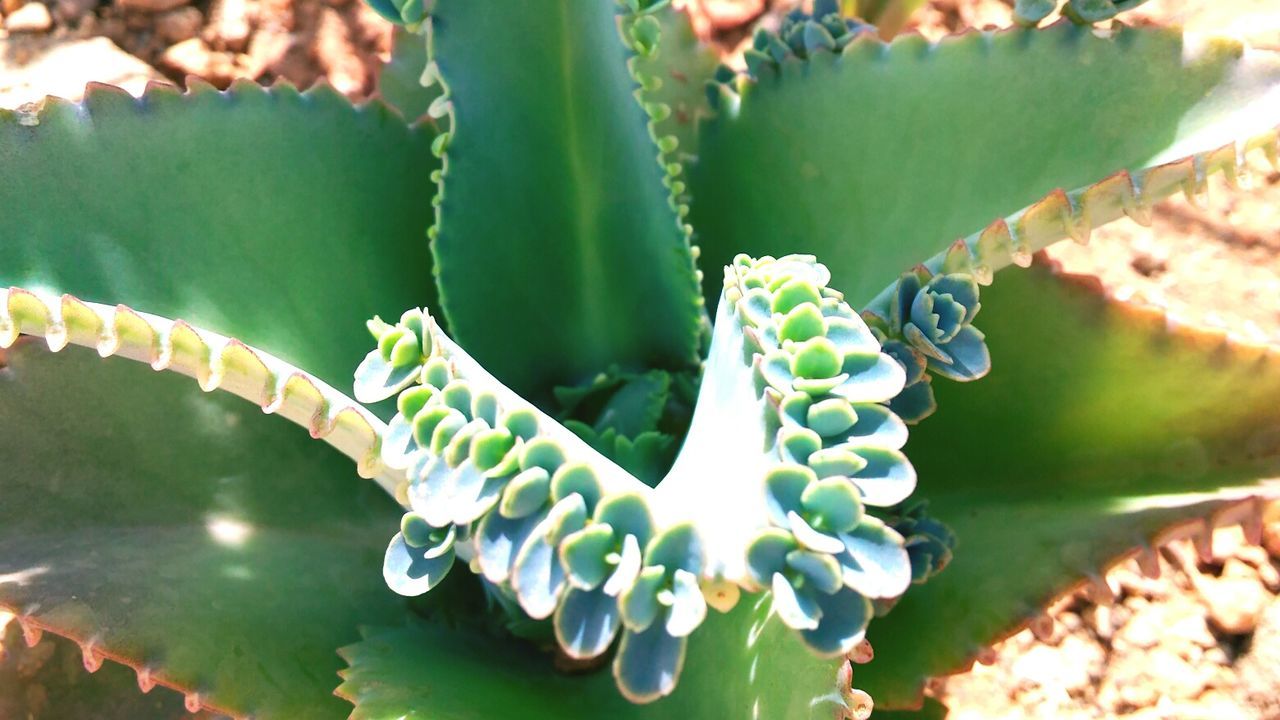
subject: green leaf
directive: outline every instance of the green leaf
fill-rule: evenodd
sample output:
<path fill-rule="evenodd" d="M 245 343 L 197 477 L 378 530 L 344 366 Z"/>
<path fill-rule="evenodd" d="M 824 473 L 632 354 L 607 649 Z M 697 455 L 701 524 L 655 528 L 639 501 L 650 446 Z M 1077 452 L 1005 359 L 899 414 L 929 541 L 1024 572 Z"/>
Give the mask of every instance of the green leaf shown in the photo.
<path fill-rule="evenodd" d="M 687 235 L 672 205 L 645 114 L 633 96 L 636 87 L 626 65 L 628 50 L 619 40 L 614 3 L 595 0 L 556 0 L 551 3 L 440 1 L 432 12 L 431 51 L 449 93 L 452 117 L 434 248 L 441 294 L 453 337 L 505 384 L 528 398 L 544 398 L 555 384 L 569 384 L 616 363 L 625 368 L 643 366 L 684 367 L 696 361 L 702 313 Z"/>
<path fill-rule="evenodd" d="M 351 374 L 370 344 L 363 322 L 376 313 L 397 317 L 404 308 L 433 302 L 429 255 L 423 235 L 430 219 L 431 133 L 410 128 L 378 102 L 355 109 L 328 87 L 301 94 L 285 85 L 268 90 L 244 82 L 225 93 L 201 85 L 186 95 L 158 87 L 139 100 L 105 86 L 91 87 L 82 106 L 51 99 L 37 118 L 0 112 L 0 241 L 4 248 L 0 284 L 72 294 L 86 301 L 120 303 L 170 318 L 179 318 L 257 346 L 311 372 L 336 388 L 350 388 Z"/>
<path fill-rule="evenodd" d="M 656 430 L 670 399 L 672 380 L 670 375 L 661 371 L 651 371 L 646 373 L 625 377 L 621 384 L 604 403 L 595 418 L 593 428 L 597 433 L 611 428 L 621 435 L 633 438 L 647 432 Z"/>
<path fill-rule="evenodd" d="M 1241 140 L 1280 124 L 1275 89 L 1280 82 L 1280 63 L 1273 54 L 1257 51 L 1244 54 L 1239 42 L 1183 39 L 1177 32 L 1156 28 L 1120 29 L 1105 34 L 1063 23 L 1044 30 L 1014 30 L 951 37 L 934 46 L 917 37 L 903 37 L 887 46 L 868 37 L 853 41 L 840 56 L 822 52 L 807 62 L 791 59 L 754 81 L 739 81 L 741 95 L 722 95 L 719 116 L 704 128 L 690 182 L 694 199 L 691 215 L 706 268 L 727 263 L 738 251 L 756 255 L 811 252 L 822 258 L 851 304 L 859 308 L 906 269 L 945 249 L 953 240 L 1031 203 L 1057 188 L 1077 188 L 1120 170 L 1160 163 Z M 707 277 L 709 296 L 719 285 Z"/>
<path fill-rule="evenodd" d="M 279 415 L 307 429 L 314 438 L 325 440 L 357 463 L 359 476 L 378 479 L 393 496 L 404 475 L 382 463 L 381 447 L 382 434 L 393 434 L 367 409 L 310 374 L 262 350 L 202 328 L 119 305 L 85 302 L 69 294 L 58 296 L 39 295 L 23 288 L 0 289 L 0 351 L 24 339 L 43 338 L 48 347 L 58 350 L 70 344 L 96 349 L 102 357 L 119 356 L 147 364 L 156 370 L 167 370 L 195 378 L 203 391 L 224 390 L 257 404 L 266 413 Z"/>
<path fill-rule="evenodd" d="M 376 484 L 356 479 L 351 462 L 297 428 L 224 393 L 205 394 L 190 380 L 121 359 L 102 360 L 79 346 L 50 355 L 30 340 L 8 351 L 9 368 L 0 387 L 0 455 L 6 459 L 0 486 L 0 605 L 37 625 L 81 643 L 94 658 L 107 657 L 150 672 L 151 679 L 198 695 L 198 702 L 221 711 L 264 718 L 342 718 L 343 704 L 329 695 L 339 660 L 333 651 L 357 638 L 357 624 L 399 622 L 405 612 L 377 572 L 389 537 L 398 526 L 401 510 Z"/>
<path fill-rule="evenodd" d="M 639 56 L 634 61 L 636 75 L 661 81 L 655 89 L 644 91 L 642 98 L 645 102 L 665 105 L 671 113 L 667 118 L 657 123 L 658 136 L 673 135 L 680 141 L 677 156 L 682 162 L 696 154 L 699 123 L 712 115 L 705 86 L 714 76 L 720 62 L 714 48 L 699 41 L 694 32 L 687 12 L 674 9 L 674 5 L 666 4 L 651 15 L 662 25 L 656 52 L 649 56 Z"/>
<path fill-rule="evenodd" d="M 671 696 L 648 705 L 634 705 L 619 694 L 607 666 L 589 674 L 570 675 L 554 671 L 550 657 L 522 645 L 430 624 L 374 631 L 367 639 L 341 651 L 350 667 L 342 673 L 344 681 L 337 692 L 357 705 L 351 720 L 466 720 L 517 715 L 524 720 L 578 720 L 650 718 L 773 718 L 829 720 L 842 701 L 836 686 L 836 661 L 816 659 L 772 613 L 767 597 L 745 596 L 728 616 L 712 612 L 698 631 L 689 637 L 688 652 L 677 689 Z"/>
<path fill-rule="evenodd" d="M 428 61 L 426 39 L 422 34 L 412 32 L 399 25 L 393 27 L 391 54 L 387 62 L 379 67 L 377 78 L 377 96 L 397 111 L 408 121 L 414 121 L 426 115 L 431 105 L 443 93 L 440 84 L 431 76 L 424 76 Z M 422 84 L 426 78 L 432 81 L 428 87 Z"/>
<path fill-rule="evenodd" d="M 677 436 L 689 426 L 699 374 L 693 369 L 677 373 L 655 370 L 639 373 L 611 368 L 609 372 L 599 373 L 589 381 L 575 386 L 559 386 L 554 389 L 555 400 L 562 409 L 559 417 L 565 426 L 603 455 L 649 486 L 655 487 L 667 473 L 678 450 Z"/>
<path fill-rule="evenodd" d="M 81 649 L 75 643 L 50 635 L 42 635 L 37 645 L 27 647 L 20 622 L 9 623 L 0 640 L 4 650 L 0 657 L 0 717 L 30 720 L 42 720 L 62 718 L 93 718 L 97 720 L 215 720 L 219 715 L 206 712 L 191 714 L 185 709 L 183 696 L 167 688 L 156 686 L 143 695 L 137 677 L 129 668 L 113 663 L 105 663 L 91 675 L 85 671 Z"/>
<path fill-rule="evenodd" d="M 1278 492 L 1255 483 L 1280 471 L 1280 351 L 1229 346 L 1222 336 L 1183 328 L 1170 333 L 1162 313 L 1109 300 L 1088 280 L 1057 277 L 1039 265 L 1030 270 L 1004 272 L 983 295 L 981 321 L 994 362 L 993 372 L 979 384 L 935 382 L 939 411 L 913 430 L 907 450 L 920 475 L 919 495 L 929 500 L 931 514 L 952 527 L 959 540 L 951 565 L 923 586 L 913 587 L 887 617 L 872 623 L 867 636 L 877 651 L 875 661 L 857 671 L 859 683 L 883 707 L 901 707 L 917 700 L 924 678 L 958 670 L 978 651 L 1012 628 L 1033 618 L 1043 604 L 1132 548 L 1159 539 L 1156 534 L 1176 521 L 1206 516 L 1229 501 L 1256 492 Z"/>

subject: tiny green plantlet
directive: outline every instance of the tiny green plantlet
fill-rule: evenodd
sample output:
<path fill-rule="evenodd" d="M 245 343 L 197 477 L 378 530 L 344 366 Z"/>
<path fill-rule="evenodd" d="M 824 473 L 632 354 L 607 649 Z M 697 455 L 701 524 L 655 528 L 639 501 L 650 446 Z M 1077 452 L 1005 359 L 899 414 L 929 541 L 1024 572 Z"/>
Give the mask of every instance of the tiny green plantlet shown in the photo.
<path fill-rule="evenodd" d="M 884 42 L 915 2 L 817 2 L 753 37 L 742 72 L 722 67 L 669 5 L 641 0 L 370 0 L 376 10 L 402 26 L 375 100 L 355 107 L 327 87 L 150 88 L 140 99 L 97 85 L 77 104 L 50 98 L 38 112 L 0 113 L 0 347 L 5 348 L 0 386 L 0 609 L 16 618 L 31 645 L 48 635 L 78 643 L 89 671 L 109 660 L 134 670 L 137 688 L 106 671 L 81 687 L 93 699 L 169 687 L 179 706 L 242 718 L 769 718 L 938 717 L 945 710 L 923 693 L 929 679 L 964 669 L 1008 632 L 1049 623 L 1044 607 L 1066 592 L 1106 592 L 1106 570 L 1119 561 L 1150 567 L 1160 544 L 1238 522 L 1252 535 L 1280 467 L 1280 347 L 1188 324 L 1089 278 L 1067 275 L 1039 251 L 1124 216 L 1144 223 L 1162 198 L 1246 180 L 1255 155 L 1276 163 L 1280 147 L 1280 57 L 1227 40 L 1122 25 L 1115 17 L 1141 2 L 1018 2 L 1016 29 Z"/>

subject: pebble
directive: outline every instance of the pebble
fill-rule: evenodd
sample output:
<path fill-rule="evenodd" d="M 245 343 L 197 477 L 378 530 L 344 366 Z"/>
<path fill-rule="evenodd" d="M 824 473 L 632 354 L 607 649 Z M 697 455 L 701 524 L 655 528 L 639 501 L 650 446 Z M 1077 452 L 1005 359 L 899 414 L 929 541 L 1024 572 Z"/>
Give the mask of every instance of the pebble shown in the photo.
<path fill-rule="evenodd" d="M 1207 661 L 1217 665 L 1226 666 L 1230 664 L 1231 660 L 1225 651 L 1220 647 L 1211 647 L 1204 652 L 1203 658 Z"/>
<path fill-rule="evenodd" d="M 210 64 L 211 51 L 200 38 L 193 38 L 170 46 L 163 54 L 161 58 L 161 63 L 168 68 L 181 73 L 198 75 L 207 70 Z"/>
<path fill-rule="evenodd" d="M 1181 596 L 1175 596 L 1162 603 L 1146 603 L 1133 613 L 1131 620 L 1118 630 L 1112 641 L 1117 650 L 1146 650 L 1163 644 L 1178 652 L 1190 654 L 1190 648 L 1207 648 L 1215 646 L 1217 642 L 1206 623 L 1204 609 L 1192 600 Z"/>
<path fill-rule="evenodd" d="M 1069 631 L 1075 631 L 1082 627 L 1082 619 L 1078 614 L 1071 612 L 1063 612 L 1057 619 L 1057 623 Z"/>
<path fill-rule="evenodd" d="M 351 98 L 363 95 L 366 82 L 366 71 L 353 45 L 349 30 L 342 16 L 334 9 L 327 7 L 322 9 L 319 24 L 316 32 L 315 55 L 335 89 Z"/>
<path fill-rule="evenodd" d="M 22 6 L 5 17 L 4 26 L 7 31 L 14 33 L 42 33 L 48 31 L 52 26 L 52 17 L 47 6 L 39 2 L 32 2 Z"/>
<path fill-rule="evenodd" d="M 239 52 L 245 49 L 251 33 L 248 8 L 246 0 L 215 0 L 210 9 L 210 19 L 206 37 L 213 47 Z"/>
<path fill-rule="evenodd" d="M 1014 661 L 1010 671 L 1020 684 L 1034 685 L 1057 693 L 1072 694 L 1092 685 L 1094 673 L 1098 671 L 1104 662 L 1104 656 L 1100 647 L 1075 636 L 1067 636 L 1059 647 L 1034 645 Z"/>
<path fill-rule="evenodd" d="M 1116 571 L 1115 577 L 1121 590 L 1131 599 L 1146 598 L 1162 598 L 1168 596 L 1172 589 L 1164 578 L 1148 578 L 1136 572 L 1122 571 Z"/>
<path fill-rule="evenodd" d="M 1087 607 L 1082 614 L 1083 619 L 1098 637 L 1104 640 L 1110 640 L 1115 628 L 1112 622 L 1112 608 L 1105 605 Z"/>
<path fill-rule="evenodd" d="M 1254 570 L 1261 581 L 1271 592 L 1280 592 L 1280 572 L 1272 562 L 1270 557 L 1266 551 L 1260 547 L 1246 545 L 1236 549 L 1235 557 L 1247 564 Z"/>
<path fill-rule="evenodd" d="M 1193 579 L 1195 588 L 1207 608 L 1210 623 L 1221 632 L 1231 635 L 1245 635 L 1251 633 L 1256 627 L 1271 598 L 1255 574 L 1249 572 L 1248 566 L 1233 558 L 1224 567 L 1224 575 L 1220 578 L 1205 576 Z"/>
<path fill-rule="evenodd" d="M 278 71 L 282 66 L 293 44 L 293 37 L 290 33 L 272 28 L 264 28 L 253 34 L 247 49 L 247 74 L 255 77 L 269 70 L 283 77 L 294 77 Z"/>
<path fill-rule="evenodd" d="M 235 60 L 230 54 L 211 50 L 201 38 L 196 37 L 178 43 L 166 49 L 160 58 L 161 65 L 183 75 L 196 75 L 217 86 L 226 86 L 237 74 Z"/>
<path fill-rule="evenodd" d="M 1132 262 L 1133 269 L 1140 274 L 1146 277 L 1153 277 L 1167 271 L 1167 264 L 1165 261 L 1146 254 L 1137 254 Z"/>
<path fill-rule="evenodd" d="M 179 8 L 159 15 L 156 20 L 155 27 L 157 34 L 168 43 L 176 43 L 196 37 L 199 33 L 204 21 L 203 15 L 197 8 L 188 6 Z"/>
<path fill-rule="evenodd" d="M 1280 502 L 1275 502 L 1270 505 L 1264 515 L 1264 521 L 1263 546 L 1273 558 L 1280 560 Z"/>

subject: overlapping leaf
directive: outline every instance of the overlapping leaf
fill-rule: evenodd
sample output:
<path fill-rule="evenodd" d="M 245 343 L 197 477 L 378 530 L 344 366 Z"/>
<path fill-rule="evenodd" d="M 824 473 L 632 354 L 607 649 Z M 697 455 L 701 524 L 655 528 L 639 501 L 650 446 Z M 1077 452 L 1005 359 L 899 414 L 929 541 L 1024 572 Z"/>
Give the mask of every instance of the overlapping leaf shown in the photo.
<path fill-rule="evenodd" d="M 953 561 L 943 573 L 909 592 L 888 617 L 873 623 L 868 636 L 876 649 L 876 660 L 859 670 L 859 683 L 885 708 L 914 703 L 925 677 L 957 670 L 981 648 L 1031 616 L 1052 597 L 1176 521 L 1206 515 L 1229 498 L 1246 496 L 1260 479 L 1280 475 L 1280 353 L 1227 345 L 1222 336 L 1183 329 L 1170 334 L 1159 311 L 1140 311 L 1104 298 L 1095 287 L 1067 282 L 1041 267 L 1003 273 L 983 296 L 982 324 L 996 369 L 977 384 L 936 383 L 939 411 L 915 429 L 907 449 L 921 476 L 919 494 L 930 500 L 930 510 L 960 537 Z"/>
<path fill-rule="evenodd" d="M 404 610 L 377 573 L 388 529 L 397 523 L 400 509 L 376 484 L 355 479 L 351 462 L 294 426 L 226 394 L 203 394 L 192 381 L 123 359 L 100 360 L 89 350 L 71 347 L 54 356 L 31 340 L 8 351 L 9 368 L 0 384 L 0 496 L 0 605 L 33 624 L 82 643 L 91 657 L 117 659 L 148 672 L 151 680 L 197 694 L 200 702 L 223 711 L 259 717 L 343 718 L 344 702 L 330 696 L 339 662 L 335 649 L 357 639 L 356 625 L 401 621 Z"/>
<path fill-rule="evenodd" d="M 391 55 L 387 62 L 380 66 L 377 78 L 377 94 L 383 101 L 400 112 L 406 120 L 411 121 L 421 118 L 427 113 L 432 103 L 443 93 L 439 83 L 423 84 L 423 74 L 428 63 L 426 37 L 409 31 L 400 26 L 396 26 L 393 34 Z"/>
<path fill-rule="evenodd" d="M 1044 30 L 1013 30 L 951 37 L 934 46 L 918 37 L 903 37 L 888 45 L 864 36 L 836 55 L 820 51 L 807 61 L 791 59 L 721 100 L 718 118 L 703 129 L 698 162 L 691 170 L 692 220 L 708 267 L 726 263 L 737 251 L 757 255 L 810 251 L 823 259 L 855 307 L 864 304 L 901 272 L 942 250 L 955 239 L 1034 202 L 1056 188 L 1074 189 L 1121 170 L 1171 160 L 1241 140 L 1280 124 L 1280 60 L 1270 53 L 1246 51 L 1235 41 L 1183 39 L 1177 31 L 1149 28 L 1096 31 L 1064 22 Z"/>
<path fill-rule="evenodd" d="M 668 176 L 647 126 L 649 119 L 633 95 L 637 87 L 626 65 L 630 51 L 619 39 L 617 4 L 595 0 L 557 0 L 548 3 L 440 1 L 432 9 L 432 57 L 447 89 L 452 111 L 434 250 L 442 299 L 453 336 L 504 383 L 531 397 L 549 395 L 552 385 L 579 381 L 613 365 L 683 367 L 696 360 L 701 316 L 693 264 L 685 232 L 664 183 Z"/>
<path fill-rule="evenodd" d="M 670 109 L 670 116 L 656 124 L 660 135 L 673 135 L 680 141 L 675 155 L 683 160 L 696 155 L 699 124 L 712 115 L 705 86 L 712 79 L 719 65 L 718 55 L 712 47 L 699 41 L 695 34 L 687 12 L 675 9 L 674 5 L 665 5 L 653 14 L 660 24 L 660 31 L 656 52 L 648 57 L 636 57 L 635 72 L 650 83 L 642 98 L 647 102 L 662 103 Z"/>
<path fill-rule="evenodd" d="M 841 695 L 836 689 L 836 662 L 815 659 L 802 648 L 792 632 L 771 614 L 768 599 L 747 596 L 728 616 L 713 612 L 689 642 L 688 653 L 678 688 L 670 697 L 649 705 L 634 705 L 619 695 L 606 668 L 588 674 L 570 675 L 555 671 L 546 656 L 516 644 L 432 625 L 376 630 L 368 638 L 342 651 L 350 666 L 338 693 L 357 705 L 351 720 L 466 720 L 513 715 L 529 720 L 584 720 L 600 718 L 776 718 L 825 720 L 835 714 Z"/>
<path fill-rule="evenodd" d="M 433 302 L 430 261 L 424 234 L 430 221 L 431 171 L 430 133 L 413 129 L 379 103 L 356 109 L 329 88 L 300 93 L 284 86 L 267 90 L 245 83 L 222 94 L 207 87 L 181 97 L 173 89 L 152 89 L 141 101 L 105 87 L 92 88 L 81 106 L 52 100 L 37 117 L 0 112 L 0 207 L 0 284 L 70 293 L 86 301 L 119 302 L 204 326 L 267 350 L 343 389 L 368 342 L 362 322 L 375 313 L 393 314 L 408 306 Z"/>

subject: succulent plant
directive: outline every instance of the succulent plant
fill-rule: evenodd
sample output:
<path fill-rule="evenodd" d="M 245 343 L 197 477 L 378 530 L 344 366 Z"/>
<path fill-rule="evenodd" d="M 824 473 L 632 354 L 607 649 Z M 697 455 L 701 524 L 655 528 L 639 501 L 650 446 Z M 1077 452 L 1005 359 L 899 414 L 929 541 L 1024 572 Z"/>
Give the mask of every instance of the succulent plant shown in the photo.
<path fill-rule="evenodd" d="M 109 660 L 133 668 L 139 689 L 174 688 L 190 710 L 258 718 L 830 718 L 937 713 L 922 693 L 928 679 L 961 669 L 1012 629 L 1044 626 L 1046 603 L 1084 587 L 1102 590 L 1111 563 L 1152 560 L 1160 544 L 1236 521 L 1253 533 L 1280 460 L 1280 353 L 1274 345 L 1189 325 L 1088 279 L 1065 274 L 1039 250 L 1121 217 L 1147 221 L 1155 203 L 1177 191 L 1196 198 L 1216 174 L 1236 183 L 1254 156 L 1280 153 L 1280 57 L 1167 29 L 1089 26 L 1139 3 L 1069 1 L 1056 25 L 1037 25 L 1058 3 L 1018 3 L 1024 27 L 927 41 L 911 35 L 886 41 L 827 1 L 756 35 L 743 72 L 722 68 L 671 7 L 646 0 L 372 2 L 401 29 L 377 99 L 355 107 L 327 87 L 151 88 L 139 99 L 96 85 L 81 104 L 49 99 L 38 112 L 0 113 L 2 277 L 0 451 L 6 461 L 0 517 L 0 604 L 34 645 L 46 634 L 77 642 L 89 671 Z M 123 689 L 117 673 L 99 673 L 102 703 Z"/>

